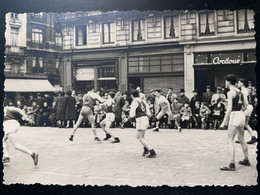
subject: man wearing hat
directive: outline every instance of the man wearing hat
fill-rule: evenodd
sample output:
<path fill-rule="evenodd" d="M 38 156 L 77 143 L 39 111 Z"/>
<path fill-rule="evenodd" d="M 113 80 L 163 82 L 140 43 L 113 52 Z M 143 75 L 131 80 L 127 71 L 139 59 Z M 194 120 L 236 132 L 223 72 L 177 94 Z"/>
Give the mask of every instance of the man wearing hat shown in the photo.
<path fill-rule="evenodd" d="M 39 105 L 39 106 L 41 109 L 43 105 L 43 101 L 42 94 L 41 93 L 37 93 L 36 104 Z"/>
<path fill-rule="evenodd" d="M 190 106 L 192 110 L 195 108 L 195 102 L 197 101 L 201 103 L 202 101 L 201 97 L 198 95 L 198 91 L 199 90 L 195 89 L 192 91 L 194 95 L 191 99 Z"/>
<path fill-rule="evenodd" d="M 211 99 L 214 93 L 211 91 L 211 86 L 207 85 L 206 87 L 206 91 L 207 92 L 203 93 L 202 97 L 202 101 L 205 103 L 206 103 L 207 106 L 210 106 L 211 104 Z"/>
<path fill-rule="evenodd" d="M 189 101 L 190 102 L 188 97 L 186 96 L 185 95 L 185 90 L 184 89 L 180 89 L 180 95 L 178 100 L 180 104 L 181 103 L 183 105 L 185 104 L 183 103 L 188 103 L 189 105 Z"/>
<path fill-rule="evenodd" d="M 27 102 L 27 106 L 30 107 L 32 106 L 32 104 L 35 100 L 32 93 L 29 93 L 29 100 Z"/>
<path fill-rule="evenodd" d="M 226 96 L 222 93 L 222 88 L 221 87 L 217 87 L 216 93 L 212 96 L 211 101 L 211 105 L 214 106 L 217 102 L 221 100 L 225 101 L 226 100 Z"/>

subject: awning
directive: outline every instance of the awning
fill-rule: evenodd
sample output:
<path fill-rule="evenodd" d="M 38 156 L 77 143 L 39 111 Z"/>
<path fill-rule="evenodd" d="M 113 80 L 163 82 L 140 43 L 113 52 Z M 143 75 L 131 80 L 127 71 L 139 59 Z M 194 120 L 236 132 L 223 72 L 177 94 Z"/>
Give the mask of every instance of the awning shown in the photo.
<path fill-rule="evenodd" d="M 6 79 L 4 84 L 5 86 L 4 91 L 9 92 L 53 92 L 57 90 L 52 86 L 48 80 L 40 79 Z"/>

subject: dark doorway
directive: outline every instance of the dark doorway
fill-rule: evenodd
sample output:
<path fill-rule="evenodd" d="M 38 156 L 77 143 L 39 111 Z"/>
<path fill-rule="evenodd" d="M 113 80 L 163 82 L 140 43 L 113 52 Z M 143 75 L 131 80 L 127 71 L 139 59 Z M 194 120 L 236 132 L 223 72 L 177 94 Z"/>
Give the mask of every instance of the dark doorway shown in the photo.
<path fill-rule="evenodd" d="M 208 85 L 210 85 L 213 91 L 215 87 L 214 82 L 214 71 L 213 67 L 194 67 L 195 69 L 195 89 L 197 89 L 198 90 L 200 95 L 205 92 L 207 84 Z"/>
<path fill-rule="evenodd" d="M 139 86 L 142 87 L 141 84 L 141 77 L 129 77 L 128 80 L 128 90 L 137 89 L 135 88 Z"/>

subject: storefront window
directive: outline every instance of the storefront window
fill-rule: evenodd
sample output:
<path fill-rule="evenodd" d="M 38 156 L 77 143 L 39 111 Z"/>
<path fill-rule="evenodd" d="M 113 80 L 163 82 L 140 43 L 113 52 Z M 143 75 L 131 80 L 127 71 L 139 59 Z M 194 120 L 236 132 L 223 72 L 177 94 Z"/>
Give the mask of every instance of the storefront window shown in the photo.
<path fill-rule="evenodd" d="M 184 62 L 183 57 L 183 55 L 179 54 L 175 54 L 177 55 L 154 56 L 136 57 L 132 57 L 128 58 L 128 70 L 129 74 L 138 72 L 140 73 L 159 72 L 166 72 L 183 71 Z"/>
<path fill-rule="evenodd" d="M 238 28 L 238 32 L 240 33 L 244 33 L 253 31 L 254 29 L 254 14 L 253 10 L 238 10 L 237 13 Z"/>
<path fill-rule="evenodd" d="M 76 44 L 77 46 L 86 45 L 86 26 L 80 26 L 76 27 Z"/>
<path fill-rule="evenodd" d="M 145 32 L 145 28 L 144 26 L 145 20 L 133 20 L 132 23 L 132 40 L 135 41 L 143 41 L 144 39 Z"/>
<path fill-rule="evenodd" d="M 168 17 L 165 17 L 164 20 L 164 36 L 166 39 L 169 38 L 174 38 L 179 36 L 179 23 L 178 18 L 179 20 L 178 16 L 172 16 Z"/>
<path fill-rule="evenodd" d="M 115 68 L 114 66 L 112 67 L 102 67 L 98 68 L 98 78 L 114 77 L 115 77 Z"/>
<path fill-rule="evenodd" d="M 208 12 L 204 13 L 199 13 L 199 35 L 202 36 L 208 36 L 215 35 L 215 23 L 214 12 Z"/>
<path fill-rule="evenodd" d="M 104 23 L 102 26 L 102 32 L 103 44 L 110 43 L 114 43 L 114 38 L 115 40 L 114 36 L 115 24 L 113 23 Z"/>

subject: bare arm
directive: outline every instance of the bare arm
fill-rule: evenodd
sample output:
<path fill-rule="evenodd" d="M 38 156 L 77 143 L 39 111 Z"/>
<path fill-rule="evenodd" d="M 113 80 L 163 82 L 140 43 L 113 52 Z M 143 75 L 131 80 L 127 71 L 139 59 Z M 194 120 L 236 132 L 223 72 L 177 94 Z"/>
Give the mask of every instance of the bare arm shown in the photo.
<path fill-rule="evenodd" d="M 224 127 L 229 117 L 232 110 L 233 102 L 233 97 L 236 95 L 234 91 L 229 91 L 227 94 L 228 98 L 226 99 L 228 99 L 228 103 L 226 112 L 222 123 L 220 127 Z"/>

